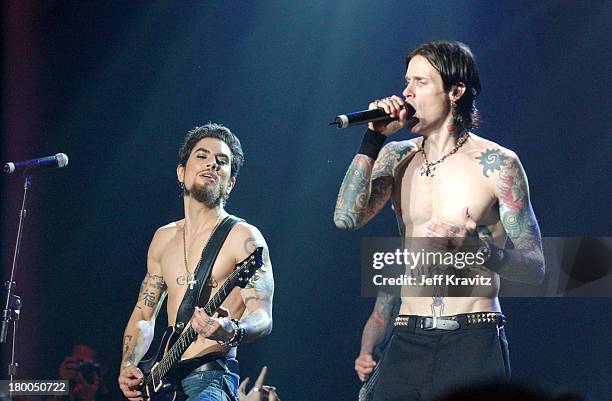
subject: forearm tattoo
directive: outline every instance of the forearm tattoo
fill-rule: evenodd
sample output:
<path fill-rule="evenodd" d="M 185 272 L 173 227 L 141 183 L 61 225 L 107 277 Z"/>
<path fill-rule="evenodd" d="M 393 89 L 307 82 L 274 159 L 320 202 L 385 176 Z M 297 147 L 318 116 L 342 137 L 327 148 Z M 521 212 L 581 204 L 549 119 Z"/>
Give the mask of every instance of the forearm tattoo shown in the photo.
<path fill-rule="evenodd" d="M 400 298 L 384 292 L 380 292 L 375 304 L 374 309 L 364 328 L 362 338 L 360 352 L 370 354 L 374 352 L 376 348 L 382 344 L 391 325 L 392 320 L 396 316 L 399 309 L 400 302 Z"/>
<path fill-rule="evenodd" d="M 367 204 L 370 197 L 371 186 L 370 181 L 374 161 L 366 155 L 357 154 L 354 158 L 343 180 L 338 196 L 334 218 L 337 226 L 344 229 L 354 229 L 359 227 L 359 223 L 363 219 L 363 215 L 366 211 Z"/>
<path fill-rule="evenodd" d="M 145 351 L 145 340 L 143 335 L 138 334 L 134 340 L 134 335 L 127 335 L 127 333 L 124 337 L 123 352 L 122 361 L 122 365 L 132 364 L 133 365 L 137 365 L 140 360 L 144 355 Z"/>

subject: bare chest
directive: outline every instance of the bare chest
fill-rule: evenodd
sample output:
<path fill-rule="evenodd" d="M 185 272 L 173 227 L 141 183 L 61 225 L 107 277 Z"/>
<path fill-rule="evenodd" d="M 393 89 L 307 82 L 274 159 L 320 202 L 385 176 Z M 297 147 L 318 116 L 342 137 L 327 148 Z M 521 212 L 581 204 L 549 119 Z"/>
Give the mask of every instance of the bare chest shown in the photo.
<path fill-rule="evenodd" d="M 206 238 L 196 238 L 184 248 L 182 235 L 178 235 L 168 245 L 161 256 L 161 266 L 162 274 L 167 285 L 168 297 L 167 307 L 169 320 L 173 321 L 187 288 L 199 285 L 196 279 L 196 269 L 200 261 Z M 219 287 L 232 272 L 235 266 L 235 258 L 227 241 L 222 247 L 213 265 L 210 281 L 204 285 L 208 286 L 203 293 L 215 294 Z"/>
<path fill-rule="evenodd" d="M 410 162 L 396 171 L 396 183 L 393 196 L 395 210 L 400 216 L 406 230 L 406 235 L 415 236 L 421 236 L 425 234 L 425 225 L 433 220 L 441 221 L 459 226 L 463 223 L 462 212 L 465 207 L 469 207 L 469 212 L 479 225 L 495 225 L 499 220 L 496 198 L 491 183 L 482 175 L 482 170 L 469 154 L 456 154 L 437 165 L 430 176 L 422 174 L 423 157 L 420 151 Z"/>

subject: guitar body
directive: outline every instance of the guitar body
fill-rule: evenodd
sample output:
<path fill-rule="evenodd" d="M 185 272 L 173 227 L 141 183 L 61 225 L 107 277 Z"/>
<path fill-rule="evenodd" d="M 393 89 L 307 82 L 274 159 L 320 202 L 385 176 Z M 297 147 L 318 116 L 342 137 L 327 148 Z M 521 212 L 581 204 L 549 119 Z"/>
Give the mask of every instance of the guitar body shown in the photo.
<path fill-rule="evenodd" d="M 153 376 L 156 365 L 160 362 L 167 351 L 175 342 L 178 337 L 171 325 L 165 331 L 157 351 L 151 358 L 142 361 L 138 364 L 138 368 L 143 372 L 144 376 L 142 390 L 145 400 L 150 401 L 177 401 L 182 397 L 177 397 L 176 384 L 170 375 L 167 376 L 160 380 L 157 377 Z"/>
<path fill-rule="evenodd" d="M 177 332 L 172 326 L 166 329 L 157 351 L 154 356 L 139 363 L 138 367 L 144 374 L 141 390 L 146 401 L 181 401 L 185 398 L 182 391 L 177 391 L 177 378 L 190 371 L 185 372 L 186 366 L 180 364 L 182 355 L 198 335 L 190 325 L 181 332 Z M 263 264 L 263 247 L 258 247 L 255 251 L 239 264 L 204 307 L 205 311 L 210 317 L 216 312 L 233 288 L 245 288 L 257 271 Z"/>

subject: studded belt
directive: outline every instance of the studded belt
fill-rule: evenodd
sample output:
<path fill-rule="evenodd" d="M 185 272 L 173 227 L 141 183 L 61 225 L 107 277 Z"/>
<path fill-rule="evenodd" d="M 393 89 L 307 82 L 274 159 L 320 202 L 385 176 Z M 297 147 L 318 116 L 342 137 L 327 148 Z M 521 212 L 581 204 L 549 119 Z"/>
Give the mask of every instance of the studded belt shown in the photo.
<path fill-rule="evenodd" d="M 448 330 L 452 331 L 457 330 L 463 327 L 473 327 L 483 325 L 488 325 L 495 324 L 500 330 L 504 325 L 506 320 L 503 314 L 496 312 L 478 312 L 476 313 L 462 314 L 451 316 L 434 317 L 430 316 L 400 315 L 394 320 L 394 327 L 412 327 L 424 330 Z"/>

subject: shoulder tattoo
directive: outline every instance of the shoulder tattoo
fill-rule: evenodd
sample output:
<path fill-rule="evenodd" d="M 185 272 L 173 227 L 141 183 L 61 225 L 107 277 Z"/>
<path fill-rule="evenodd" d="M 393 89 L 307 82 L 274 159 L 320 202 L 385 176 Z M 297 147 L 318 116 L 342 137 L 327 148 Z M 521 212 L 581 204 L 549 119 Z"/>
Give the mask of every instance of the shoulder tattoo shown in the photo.
<path fill-rule="evenodd" d="M 504 163 L 508 158 L 508 157 L 504 155 L 500 149 L 487 149 L 476 158 L 483 167 L 483 175 L 488 178 L 490 173 L 494 173 L 496 171 L 500 171 Z"/>

